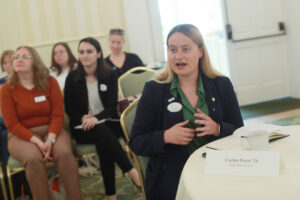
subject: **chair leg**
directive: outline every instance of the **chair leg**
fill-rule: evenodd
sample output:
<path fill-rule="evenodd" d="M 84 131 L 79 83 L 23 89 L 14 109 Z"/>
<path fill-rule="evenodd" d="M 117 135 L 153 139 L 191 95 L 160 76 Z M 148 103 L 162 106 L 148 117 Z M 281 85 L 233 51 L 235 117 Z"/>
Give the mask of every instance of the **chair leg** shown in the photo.
<path fill-rule="evenodd" d="M 7 166 L 6 168 L 8 181 L 10 194 L 11 200 L 15 200 L 15 198 L 13 188 L 11 177 L 11 175 L 9 167 Z"/>
<path fill-rule="evenodd" d="M 126 153 L 129 160 L 132 161 L 133 157 L 132 153 L 127 143 L 126 145 L 125 143 L 124 148 L 124 149 Z M 136 193 L 138 193 L 138 191 L 136 187 L 137 186 L 132 185 L 133 187 L 133 191 Z M 123 175 L 124 177 L 124 174 Z"/>
<path fill-rule="evenodd" d="M 8 200 L 7 192 L 5 184 L 4 177 L 2 169 L 2 164 L 0 164 L 0 177 L 1 181 L 2 189 L 4 200 Z"/>

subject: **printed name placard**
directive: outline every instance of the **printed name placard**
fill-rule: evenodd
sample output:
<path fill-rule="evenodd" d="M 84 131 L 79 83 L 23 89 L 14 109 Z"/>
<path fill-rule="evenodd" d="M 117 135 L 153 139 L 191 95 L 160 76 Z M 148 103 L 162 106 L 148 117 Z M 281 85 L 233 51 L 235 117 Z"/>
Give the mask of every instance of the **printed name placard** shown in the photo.
<path fill-rule="evenodd" d="M 252 176 L 278 176 L 280 168 L 280 151 L 234 151 L 212 150 L 208 149 L 206 153 L 206 160 L 205 173 L 208 174 L 229 175 Z"/>

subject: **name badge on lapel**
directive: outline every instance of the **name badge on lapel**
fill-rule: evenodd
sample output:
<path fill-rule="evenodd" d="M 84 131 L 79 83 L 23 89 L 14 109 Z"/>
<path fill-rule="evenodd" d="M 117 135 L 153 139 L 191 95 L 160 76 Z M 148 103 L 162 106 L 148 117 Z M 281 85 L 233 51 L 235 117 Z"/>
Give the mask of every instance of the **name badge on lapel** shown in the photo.
<path fill-rule="evenodd" d="M 107 91 L 107 85 L 105 84 L 100 84 L 100 91 L 104 92 Z"/>
<path fill-rule="evenodd" d="M 37 103 L 41 102 L 46 101 L 46 97 L 43 95 L 44 96 L 40 96 L 34 97 L 35 104 L 36 103 Z"/>
<path fill-rule="evenodd" d="M 172 102 L 174 103 L 170 103 L 167 107 L 168 111 L 173 112 L 179 112 L 182 108 L 182 104 L 181 104 L 177 102 Z"/>
<path fill-rule="evenodd" d="M 175 97 L 173 97 L 169 99 L 168 102 L 171 102 L 175 100 Z"/>

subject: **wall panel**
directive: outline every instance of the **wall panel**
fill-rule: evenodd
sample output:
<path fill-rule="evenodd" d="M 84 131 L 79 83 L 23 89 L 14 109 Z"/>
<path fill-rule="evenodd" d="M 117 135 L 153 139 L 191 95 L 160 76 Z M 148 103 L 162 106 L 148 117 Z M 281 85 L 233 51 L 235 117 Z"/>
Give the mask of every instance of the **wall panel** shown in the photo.
<path fill-rule="evenodd" d="M 0 24 L 1 28 L 0 37 L 0 54 L 3 50 L 10 49 L 15 49 L 21 45 L 29 45 L 34 47 L 38 50 L 47 66 L 50 66 L 50 55 L 53 44 L 60 41 L 65 41 L 69 43 L 73 52 L 77 57 L 77 49 L 78 41 L 84 37 L 91 36 L 96 37 L 100 41 L 105 57 L 110 53 L 108 43 L 108 33 L 110 28 L 122 28 L 126 31 L 123 12 L 122 0 L 38 0 L 0 0 Z M 128 51 L 128 45 L 126 44 L 124 49 Z"/>

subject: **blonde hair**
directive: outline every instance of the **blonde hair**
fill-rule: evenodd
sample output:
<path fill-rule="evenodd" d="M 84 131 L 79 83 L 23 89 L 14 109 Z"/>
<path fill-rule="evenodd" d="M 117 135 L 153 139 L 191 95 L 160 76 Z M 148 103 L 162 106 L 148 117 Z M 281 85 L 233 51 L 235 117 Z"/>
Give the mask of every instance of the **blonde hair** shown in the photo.
<path fill-rule="evenodd" d="M 167 37 L 167 46 L 169 46 L 168 42 L 170 37 L 175 33 L 178 32 L 183 34 L 189 38 L 197 45 L 199 49 L 203 48 L 203 54 L 201 58 L 199 60 L 199 67 L 201 67 L 201 71 L 208 77 L 213 79 L 223 75 L 215 70 L 212 66 L 210 62 L 209 56 L 202 36 L 200 32 L 194 25 L 188 24 L 182 24 L 174 27 L 169 33 Z M 171 68 L 167 61 L 167 63 L 163 70 L 156 74 L 156 75 L 154 80 L 159 83 L 169 83 L 172 81 L 174 73 Z"/>
<path fill-rule="evenodd" d="M 4 60 L 4 59 L 7 55 L 8 56 L 11 58 L 12 61 L 12 57 L 14 53 L 14 51 L 12 50 L 7 50 L 3 52 L 1 56 L 1 60 L 0 58 L 1 62 L 1 68 L 3 72 L 4 70 L 3 66 Z"/>
<path fill-rule="evenodd" d="M 29 46 L 21 46 L 16 49 L 16 52 L 21 49 L 24 48 L 28 50 L 31 55 L 32 60 L 33 78 L 33 82 L 39 91 L 46 91 L 48 88 L 48 86 L 50 78 L 49 71 L 45 64 L 44 64 L 37 51 L 33 48 Z M 17 84 L 18 82 L 19 84 L 19 78 L 17 72 L 16 73 L 13 69 L 12 71 L 8 77 L 8 84 L 12 87 L 10 88 L 15 88 Z"/>

